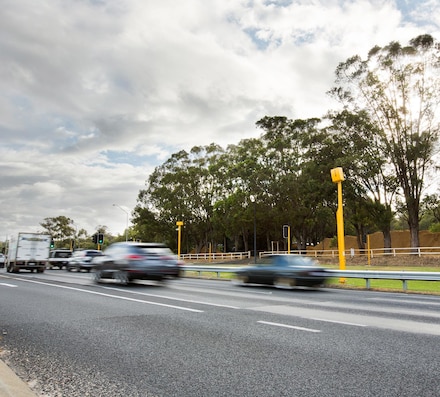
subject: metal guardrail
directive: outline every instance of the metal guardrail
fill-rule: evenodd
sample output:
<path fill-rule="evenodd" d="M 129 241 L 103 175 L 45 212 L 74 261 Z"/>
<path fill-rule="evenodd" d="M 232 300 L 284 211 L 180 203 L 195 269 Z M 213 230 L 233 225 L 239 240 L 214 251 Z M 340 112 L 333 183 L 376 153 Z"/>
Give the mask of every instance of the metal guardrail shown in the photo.
<path fill-rule="evenodd" d="M 364 279 L 366 282 L 366 288 L 371 289 L 371 280 L 378 279 L 398 280 L 403 283 L 402 287 L 405 292 L 408 287 L 407 282 L 412 280 L 423 281 L 440 281 L 440 272 L 425 272 L 403 271 L 372 271 L 350 270 L 339 270 L 327 269 L 332 278 L 347 278 Z M 217 274 L 217 278 L 219 278 L 221 273 L 234 273 L 239 269 L 243 268 L 243 266 L 238 267 L 236 266 L 212 266 L 208 265 L 206 266 L 184 265 L 181 267 L 185 272 L 190 271 L 197 272 L 199 277 L 200 277 L 203 272 L 212 272 Z"/>

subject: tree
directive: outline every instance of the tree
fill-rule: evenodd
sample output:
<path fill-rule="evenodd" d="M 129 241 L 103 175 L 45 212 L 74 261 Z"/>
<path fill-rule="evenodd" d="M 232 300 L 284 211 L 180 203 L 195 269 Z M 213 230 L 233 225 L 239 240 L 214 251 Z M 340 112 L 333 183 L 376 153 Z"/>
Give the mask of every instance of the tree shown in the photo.
<path fill-rule="evenodd" d="M 168 229 L 167 238 L 171 242 L 175 237 L 175 229 L 176 221 L 184 221 L 185 235 L 188 244 L 198 252 L 210 242 L 214 232 L 212 228 L 212 218 L 214 205 L 219 196 L 222 187 L 218 180 L 214 165 L 224 151 L 220 146 L 213 144 L 204 147 L 198 146 L 193 147 L 190 152 L 182 151 L 174 154 L 162 165 L 157 167 L 148 179 L 146 189 L 141 191 L 138 197 L 137 215 L 142 215 L 141 209 L 146 208 L 154 214 L 154 218 Z"/>
<path fill-rule="evenodd" d="M 75 229 L 73 226 L 73 220 L 65 216 L 60 216 L 56 217 L 52 217 L 44 218 L 44 221 L 39 224 L 52 236 L 55 242 L 71 245 L 66 243 L 66 240 L 70 240 L 75 234 Z"/>
<path fill-rule="evenodd" d="M 382 48 L 377 46 L 370 50 L 367 60 L 362 60 L 360 56 L 354 56 L 339 65 L 336 70 L 336 87 L 329 91 L 349 109 L 355 113 L 361 110 L 366 111 L 379 132 L 377 136 L 381 149 L 388 157 L 393 168 L 405 201 L 410 232 L 411 247 L 419 247 L 419 212 L 425 177 L 431 165 L 435 146 L 439 137 L 439 121 L 435 111 L 440 99 L 440 47 L 430 35 L 422 35 L 411 40 L 407 47 L 395 41 Z"/>
<path fill-rule="evenodd" d="M 265 167 L 265 195 L 267 212 L 271 221 L 275 222 L 272 232 L 279 236 L 281 232 L 281 225 L 288 223 L 291 225 L 291 232 L 300 250 L 305 250 L 307 244 L 315 244 L 323 238 L 328 230 L 329 213 L 325 205 L 328 195 L 328 187 L 332 185 L 329 175 L 330 167 L 328 161 L 316 161 L 317 146 L 321 146 L 323 137 L 319 128 L 321 120 L 317 118 L 291 120 L 284 117 L 266 117 L 257 122 L 257 125 L 265 131 L 261 138 L 264 144 L 265 156 L 263 163 Z"/>
<path fill-rule="evenodd" d="M 354 113 L 345 110 L 338 113 L 329 114 L 330 125 L 327 129 L 332 145 L 336 145 L 334 152 L 339 151 L 338 162 L 349 176 L 348 185 L 348 190 L 346 195 L 348 207 L 353 210 L 353 214 L 359 214 L 351 220 L 358 234 L 359 248 L 364 249 L 363 236 L 374 226 L 383 232 L 385 249 L 391 248 L 391 224 L 394 214 L 392 207 L 393 199 L 398 188 L 398 182 L 389 165 L 388 158 L 382 149 L 378 137 L 380 133 L 372 122 L 367 112 L 361 111 Z M 366 216 L 359 217 L 360 211 Z M 362 218 L 364 223 L 358 223 Z"/>

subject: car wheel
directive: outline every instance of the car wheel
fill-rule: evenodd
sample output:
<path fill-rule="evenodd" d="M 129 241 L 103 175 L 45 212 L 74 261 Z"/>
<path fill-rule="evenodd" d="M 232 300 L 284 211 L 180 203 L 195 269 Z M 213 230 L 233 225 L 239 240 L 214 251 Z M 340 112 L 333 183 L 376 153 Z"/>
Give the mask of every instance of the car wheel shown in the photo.
<path fill-rule="evenodd" d="M 123 285 L 127 285 L 129 282 L 129 280 L 127 272 L 123 271 L 117 271 L 113 273 L 113 279 L 117 281 L 119 284 Z"/>
<path fill-rule="evenodd" d="M 234 280 L 233 279 L 234 284 L 238 285 L 239 286 L 243 286 L 249 282 L 249 279 L 247 275 L 241 274 L 239 276 L 238 274 Z"/>
<path fill-rule="evenodd" d="M 276 278 L 273 283 L 275 287 L 280 288 L 292 287 L 296 285 L 295 279 L 293 279 L 285 277 L 279 277 L 281 278 Z"/>
<path fill-rule="evenodd" d="M 102 279 L 102 272 L 100 271 L 96 271 L 93 276 L 94 280 L 96 283 L 100 283 Z"/>

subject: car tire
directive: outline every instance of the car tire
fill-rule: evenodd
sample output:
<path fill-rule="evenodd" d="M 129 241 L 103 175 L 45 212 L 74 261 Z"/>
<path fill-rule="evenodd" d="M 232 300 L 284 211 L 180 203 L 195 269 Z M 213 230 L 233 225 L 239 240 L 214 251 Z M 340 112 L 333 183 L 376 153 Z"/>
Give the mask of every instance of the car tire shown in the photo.
<path fill-rule="evenodd" d="M 94 273 L 93 278 L 96 284 L 97 283 L 101 283 L 102 279 L 102 272 L 98 270 Z"/>
<path fill-rule="evenodd" d="M 129 280 L 128 273 L 124 271 L 117 271 L 113 273 L 113 279 L 116 280 L 119 284 L 123 285 L 127 285 L 129 282 Z"/>
<path fill-rule="evenodd" d="M 247 275 L 237 275 L 237 277 L 233 280 L 235 285 L 242 286 L 246 285 L 249 281 L 249 279 Z"/>
<path fill-rule="evenodd" d="M 273 285 L 278 288 L 288 288 L 293 287 L 297 284 L 296 283 L 295 279 L 284 277 L 279 277 L 274 280 Z"/>

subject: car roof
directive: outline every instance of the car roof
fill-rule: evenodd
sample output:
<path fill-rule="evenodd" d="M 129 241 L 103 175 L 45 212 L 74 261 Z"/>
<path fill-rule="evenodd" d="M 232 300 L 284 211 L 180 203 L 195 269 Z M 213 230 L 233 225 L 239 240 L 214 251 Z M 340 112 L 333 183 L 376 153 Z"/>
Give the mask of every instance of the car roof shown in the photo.
<path fill-rule="evenodd" d="M 161 247 L 168 248 L 168 246 L 167 245 L 162 243 L 148 242 L 137 242 L 130 241 L 126 242 L 116 242 L 111 245 L 127 246 L 146 247 Z"/>

